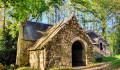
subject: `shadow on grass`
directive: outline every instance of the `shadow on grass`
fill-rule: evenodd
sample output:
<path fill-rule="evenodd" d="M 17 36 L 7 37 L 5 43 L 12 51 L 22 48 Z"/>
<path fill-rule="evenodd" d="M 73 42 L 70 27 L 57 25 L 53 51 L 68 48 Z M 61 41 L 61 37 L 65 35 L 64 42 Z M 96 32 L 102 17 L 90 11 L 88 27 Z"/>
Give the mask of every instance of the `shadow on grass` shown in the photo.
<path fill-rule="evenodd" d="M 114 61 L 118 59 L 120 59 L 115 57 L 109 56 L 111 57 L 102 57 L 103 62 L 107 62 Z"/>
<path fill-rule="evenodd" d="M 109 57 L 100 57 L 102 58 L 102 62 L 110 62 L 120 59 L 118 58 L 114 56 L 115 57 L 111 56 Z M 97 57 L 95 60 L 95 63 L 100 63 L 97 61 Z"/>

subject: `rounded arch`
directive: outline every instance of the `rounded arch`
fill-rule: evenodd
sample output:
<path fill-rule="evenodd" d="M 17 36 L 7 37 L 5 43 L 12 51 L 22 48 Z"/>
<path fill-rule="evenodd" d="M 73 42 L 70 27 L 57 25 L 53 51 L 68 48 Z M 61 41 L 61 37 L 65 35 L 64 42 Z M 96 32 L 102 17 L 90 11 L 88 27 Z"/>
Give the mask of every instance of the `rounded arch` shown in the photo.
<path fill-rule="evenodd" d="M 71 40 L 72 44 L 72 46 L 74 42 L 78 41 L 82 44 L 83 48 L 86 48 L 87 44 L 84 40 L 79 37 L 76 37 Z"/>
<path fill-rule="evenodd" d="M 83 48 L 82 43 L 79 41 L 75 41 L 72 45 L 72 49 L 75 50 L 82 50 Z"/>
<path fill-rule="evenodd" d="M 72 64 L 73 68 L 75 66 L 81 66 L 85 65 L 85 62 L 83 61 L 84 57 L 83 59 L 83 52 L 84 54 L 83 50 L 84 52 L 83 48 L 84 50 L 83 44 L 79 41 L 75 41 L 72 45 Z"/>
<path fill-rule="evenodd" d="M 88 64 L 87 57 L 87 46 L 88 46 L 87 42 L 83 39 L 79 37 L 74 37 L 73 39 L 72 37 L 71 44 L 71 53 L 73 56 L 72 52 L 73 54 L 72 48 L 73 44 L 77 41 L 79 41 L 81 44 L 83 49 L 82 50 L 82 54 L 85 55 L 81 57 L 83 57 L 83 64 L 84 66 Z M 71 58 L 71 60 L 72 60 L 72 59 Z M 73 63 L 73 62 L 72 61 L 72 63 Z M 73 66 L 73 65 L 72 64 L 72 66 Z"/>

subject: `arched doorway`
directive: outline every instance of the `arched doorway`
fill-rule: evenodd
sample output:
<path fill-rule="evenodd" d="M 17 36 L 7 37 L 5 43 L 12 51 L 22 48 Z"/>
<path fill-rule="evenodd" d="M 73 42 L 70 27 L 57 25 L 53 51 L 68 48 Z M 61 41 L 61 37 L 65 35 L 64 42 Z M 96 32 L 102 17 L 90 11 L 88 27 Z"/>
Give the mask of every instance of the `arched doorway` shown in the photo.
<path fill-rule="evenodd" d="M 77 41 L 73 43 L 72 48 L 72 64 L 73 68 L 75 66 L 83 66 L 84 65 L 83 60 L 83 51 L 82 53 L 83 49 L 82 44 L 78 41 Z"/>

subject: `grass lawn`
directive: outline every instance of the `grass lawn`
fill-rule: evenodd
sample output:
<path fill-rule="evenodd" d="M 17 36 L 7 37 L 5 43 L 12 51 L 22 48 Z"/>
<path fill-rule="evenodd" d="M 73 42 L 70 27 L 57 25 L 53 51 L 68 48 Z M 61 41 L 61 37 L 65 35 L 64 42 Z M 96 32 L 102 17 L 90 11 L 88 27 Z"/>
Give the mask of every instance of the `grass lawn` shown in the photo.
<path fill-rule="evenodd" d="M 102 57 L 104 63 L 105 62 L 110 62 L 111 60 L 112 66 L 112 67 L 116 68 L 120 67 L 120 55 L 114 55 L 116 56 L 111 57 L 113 56 L 107 57 Z"/>
<path fill-rule="evenodd" d="M 114 56 L 106 57 L 102 57 L 103 61 L 103 62 L 107 62 L 111 61 L 115 62 L 113 61 L 118 60 L 120 59 L 120 55 L 116 55 Z"/>
<path fill-rule="evenodd" d="M 37 69 L 33 69 L 26 67 L 21 67 L 15 70 L 39 70 Z"/>
<path fill-rule="evenodd" d="M 98 62 L 94 61 L 96 62 L 92 64 L 87 65 L 89 66 L 92 66 L 100 64 L 106 62 L 111 62 L 112 65 L 111 68 L 119 68 L 120 66 L 120 55 L 116 55 L 114 56 L 106 57 L 102 57 L 103 62 Z"/>
<path fill-rule="evenodd" d="M 102 62 L 97 62 L 89 64 L 86 66 L 94 66 L 104 63 Z"/>

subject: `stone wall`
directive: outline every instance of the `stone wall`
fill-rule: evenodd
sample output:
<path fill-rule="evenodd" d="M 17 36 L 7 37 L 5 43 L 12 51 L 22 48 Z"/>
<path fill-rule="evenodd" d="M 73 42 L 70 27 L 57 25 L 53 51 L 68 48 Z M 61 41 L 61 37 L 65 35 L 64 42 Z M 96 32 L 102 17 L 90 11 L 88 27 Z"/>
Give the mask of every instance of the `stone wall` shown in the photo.
<path fill-rule="evenodd" d="M 90 63 L 93 63 L 94 61 L 94 52 L 92 43 L 89 38 L 83 31 L 82 29 L 77 22 L 75 18 L 73 18 L 73 19 L 66 23 L 62 29 L 60 29 L 60 31 L 43 46 L 38 46 L 40 47 L 34 50 L 30 50 L 30 64 L 32 68 L 38 68 L 42 70 L 47 69 L 45 68 L 60 67 L 62 66 L 67 67 L 72 67 L 72 46 L 74 42 L 79 41 L 82 45 L 83 50 L 82 50 L 82 58 L 84 65 L 86 65 Z M 39 48 L 43 47 L 44 51 Z M 81 55 L 80 53 L 75 53 L 80 55 Z M 37 63 L 35 66 L 36 61 Z"/>
<path fill-rule="evenodd" d="M 86 65 L 90 63 L 93 63 L 94 61 L 94 52 L 92 43 L 90 41 L 89 37 L 84 33 L 75 20 L 73 21 L 71 21 L 67 24 L 56 34 L 58 35 L 56 35 L 45 45 L 46 51 L 45 66 L 48 67 L 59 67 L 61 66 L 72 67 L 72 44 L 76 41 L 80 41 L 78 42 L 82 43 L 83 49 L 83 57 L 82 55 L 83 61 L 85 64 Z M 79 54 L 78 52 L 77 54 Z"/>
<path fill-rule="evenodd" d="M 39 60 L 39 55 L 40 51 L 30 51 L 29 55 L 30 53 L 30 60 L 29 58 L 30 66 L 33 68 L 39 68 L 39 64 L 38 66 L 39 62 L 38 64 Z"/>
<path fill-rule="evenodd" d="M 45 59 L 45 50 L 43 49 L 44 50 L 40 50 L 30 51 L 30 59 L 29 60 L 31 69 L 32 68 L 44 70 L 45 68 L 44 69 L 45 65 L 44 61 L 45 63 L 44 57 Z"/>
<path fill-rule="evenodd" d="M 95 58 L 99 58 L 103 56 L 107 57 L 110 56 L 110 51 L 109 46 L 104 46 L 106 45 L 101 46 L 103 47 L 103 50 L 100 50 L 100 45 L 98 43 L 97 46 L 96 44 L 94 48 L 95 52 Z"/>
<path fill-rule="evenodd" d="M 22 29 L 19 33 L 19 35 L 17 45 L 17 53 L 16 60 L 16 64 L 20 66 L 25 66 L 29 65 L 29 53 L 28 48 L 32 47 L 35 42 L 33 41 L 27 41 L 23 40 L 22 36 L 21 32 L 22 34 Z"/>

